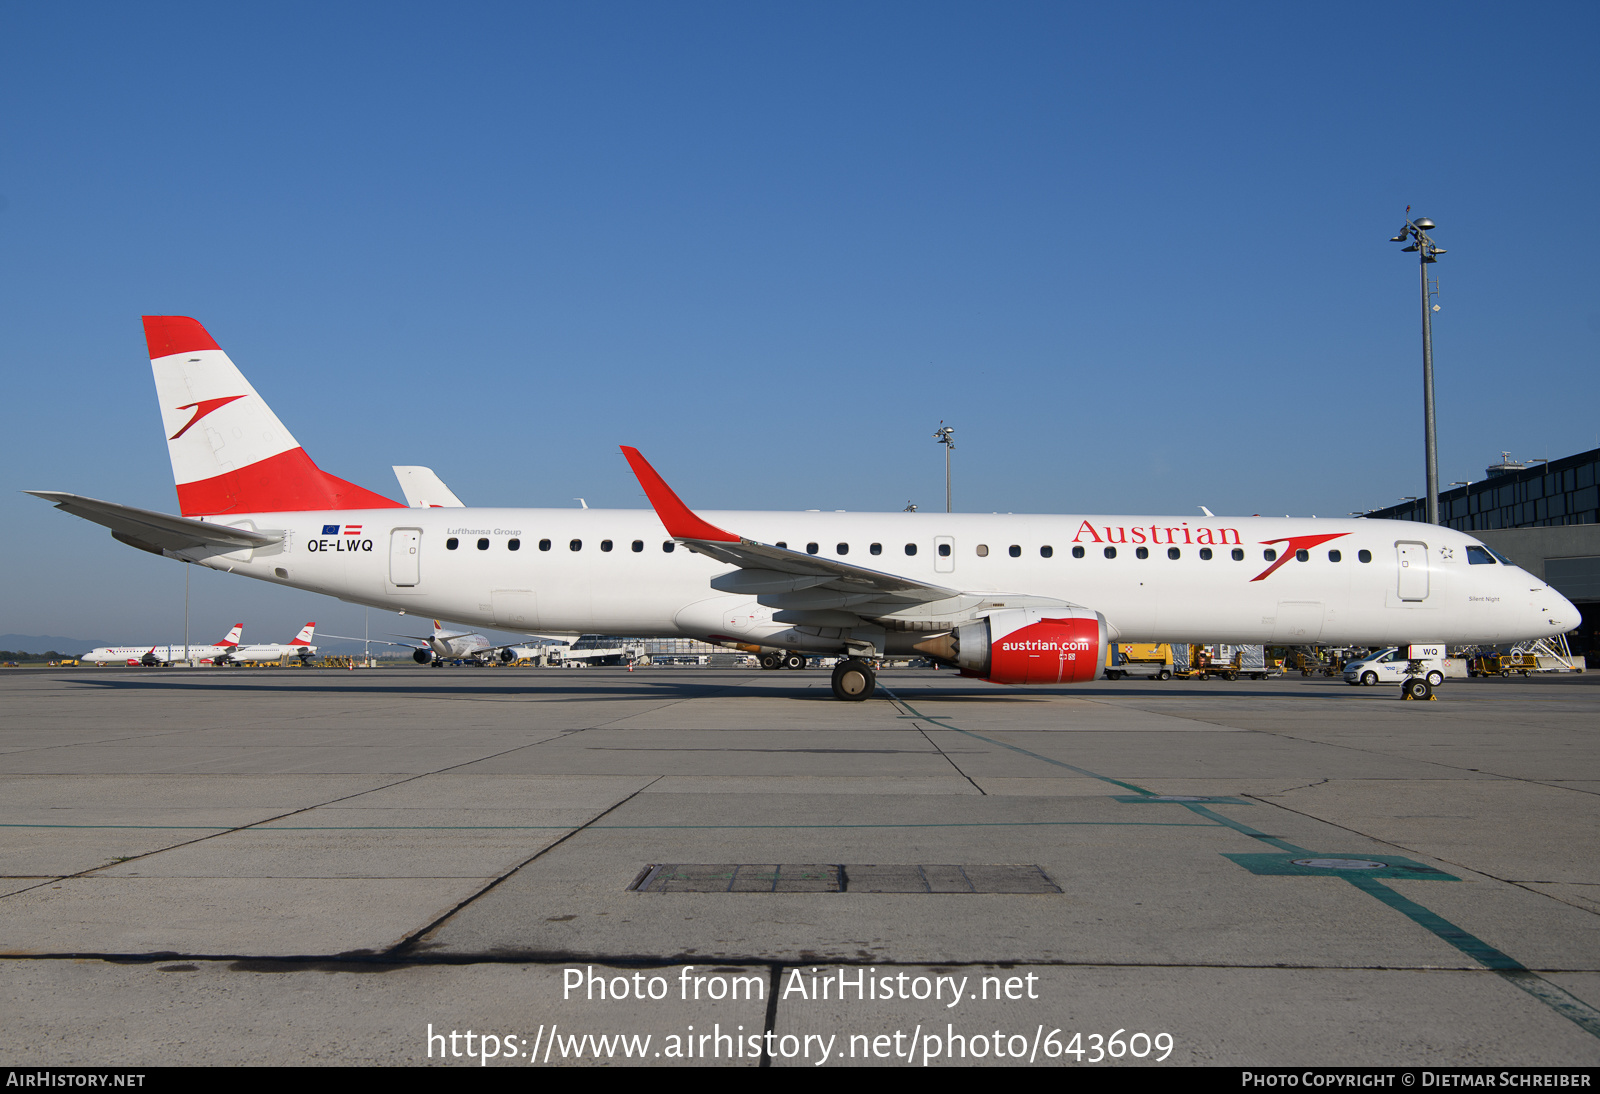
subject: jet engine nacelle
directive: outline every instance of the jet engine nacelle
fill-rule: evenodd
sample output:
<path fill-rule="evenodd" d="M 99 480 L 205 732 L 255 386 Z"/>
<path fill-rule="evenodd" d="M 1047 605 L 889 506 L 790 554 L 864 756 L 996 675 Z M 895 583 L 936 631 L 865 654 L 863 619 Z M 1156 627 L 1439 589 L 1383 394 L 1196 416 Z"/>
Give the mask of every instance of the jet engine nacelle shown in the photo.
<path fill-rule="evenodd" d="M 413 660 L 420 665 L 427 665 L 431 664 L 433 660 L 433 656 L 430 650 L 418 648 L 413 654 Z"/>
<path fill-rule="evenodd" d="M 1107 626 L 1103 616 L 1087 608 L 1005 609 L 958 626 L 953 632 L 917 644 L 914 648 L 962 669 L 963 673 L 1006 684 L 1052 684 L 1086 682 L 1098 677 L 1107 648 Z"/>
<path fill-rule="evenodd" d="M 498 656 L 501 664 L 510 664 L 518 660 L 527 659 L 536 659 L 540 656 L 541 650 L 535 647 L 517 646 L 503 647 Z"/>

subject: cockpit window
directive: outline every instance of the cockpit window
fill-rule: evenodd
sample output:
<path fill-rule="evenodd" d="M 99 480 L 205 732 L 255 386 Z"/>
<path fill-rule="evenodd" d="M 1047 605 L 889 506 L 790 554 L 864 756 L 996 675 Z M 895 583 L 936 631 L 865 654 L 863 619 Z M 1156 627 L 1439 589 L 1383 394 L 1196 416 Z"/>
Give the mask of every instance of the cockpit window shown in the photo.
<path fill-rule="evenodd" d="M 1516 564 L 1502 553 L 1491 548 L 1487 548 L 1492 555 L 1502 564 L 1510 566 L 1515 566 Z"/>
<path fill-rule="evenodd" d="M 1468 562 L 1473 565 L 1495 564 L 1495 559 L 1486 548 L 1479 546 L 1467 546 L 1466 551 Z"/>

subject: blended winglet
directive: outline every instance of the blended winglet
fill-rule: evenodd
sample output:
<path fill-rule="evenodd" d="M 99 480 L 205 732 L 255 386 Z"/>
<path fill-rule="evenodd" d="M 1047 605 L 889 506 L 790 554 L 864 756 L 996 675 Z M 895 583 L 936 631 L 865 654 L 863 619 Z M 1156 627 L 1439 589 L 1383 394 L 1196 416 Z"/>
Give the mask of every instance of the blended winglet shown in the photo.
<path fill-rule="evenodd" d="M 659 518 L 671 536 L 681 539 L 736 543 L 740 542 L 740 537 L 710 524 L 694 514 L 667 484 L 637 449 L 629 446 L 620 446 L 624 454 Z"/>

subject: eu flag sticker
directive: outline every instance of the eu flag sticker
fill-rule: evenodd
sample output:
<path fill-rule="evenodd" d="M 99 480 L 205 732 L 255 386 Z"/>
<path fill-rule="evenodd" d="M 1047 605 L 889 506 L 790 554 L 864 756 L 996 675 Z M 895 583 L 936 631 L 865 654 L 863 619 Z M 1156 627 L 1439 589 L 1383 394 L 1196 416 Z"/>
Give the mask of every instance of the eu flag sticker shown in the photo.
<path fill-rule="evenodd" d="M 322 526 L 322 536 L 338 536 L 340 529 L 340 525 L 336 524 Z"/>

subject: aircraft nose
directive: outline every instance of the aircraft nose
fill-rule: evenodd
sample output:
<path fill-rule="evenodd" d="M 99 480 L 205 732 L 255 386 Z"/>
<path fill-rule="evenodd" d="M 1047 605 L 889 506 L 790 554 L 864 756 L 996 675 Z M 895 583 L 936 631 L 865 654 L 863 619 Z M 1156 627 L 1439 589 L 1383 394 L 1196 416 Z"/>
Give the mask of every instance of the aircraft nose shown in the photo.
<path fill-rule="evenodd" d="M 1555 602 L 1551 607 L 1549 615 L 1550 634 L 1563 634 L 1577 627 L 1581 621 L 1581 613 L 1575 604 L 1552 589 L 1551 596 Z"/>

